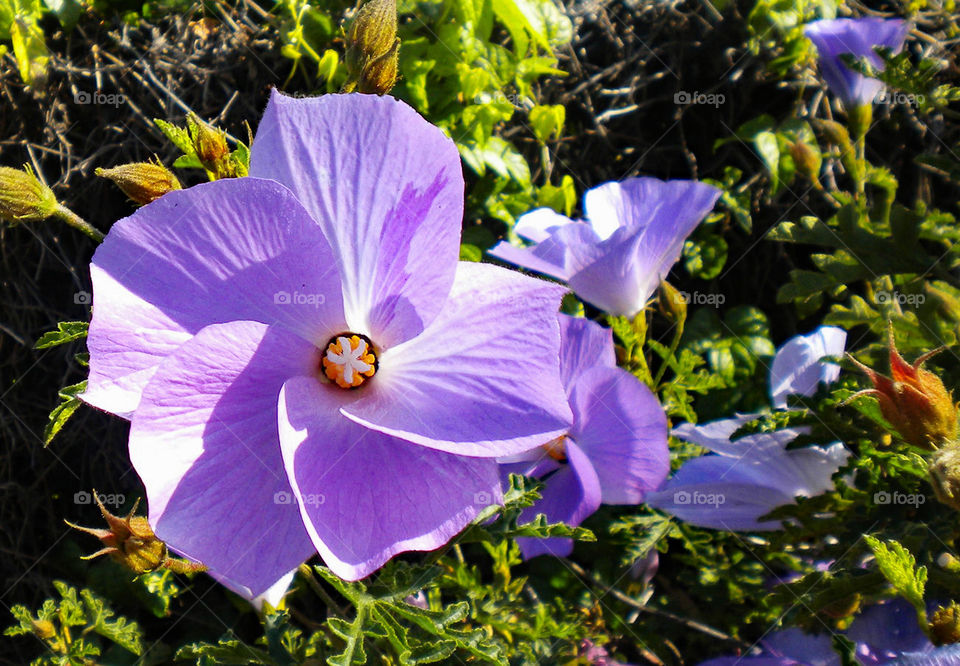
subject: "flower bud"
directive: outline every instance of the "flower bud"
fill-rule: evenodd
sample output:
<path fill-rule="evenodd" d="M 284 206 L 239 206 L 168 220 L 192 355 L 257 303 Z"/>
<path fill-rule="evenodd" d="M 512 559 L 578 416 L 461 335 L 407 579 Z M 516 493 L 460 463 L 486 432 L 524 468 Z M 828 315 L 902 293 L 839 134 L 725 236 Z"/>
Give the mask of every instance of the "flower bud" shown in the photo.
<path fill-rule="evenodd" d="M 850 136 L 848 130 L 841 124 L 835 121 L 820 119 L 814 119 L 812 122 L 816 128 L 820 131 L 828 142 L 839 147 L 844 150 L 851 148 Z"/>
<path fill-rule="evenodd" d="M 121 165 L 110 169 L 96 168 L 95 175 L 112 180 L 131 200 L 138 204 L 144 205 L 153 201 L 171 191 L 181 189 L 181 185 L 176 176 L 159 162 L 140 162 Z"/>
<path fill-rule="evenodd" d="M 860 393 L 877 396 L 882 415 L 893 425 L 904 440 L 912 445 L 932 451 L 957 438 L 956 406 L 941 380 L 934 374 L 920 367 L 925 361 L 940 350 L 936 350 L 923 355 L 911 366 L 896 351 L 891 328 L 889 346 L 891 373 L 890 379 L 853 360 L 867 374 L 875 388 Z"/>
<path fill-rule="evenodd" d="M 667 318 L 672 323 L 680 327 L 681 332 L 684 325 L 687 314 L 687 300 L 681 292 L 665 280 L 660 283 L 659 306 L 661 311 Z"/>
<path fill-rule="evenodd" d="M 952 443 L 934 452 L 928 468 L 929 479 L 938 501 L 957 510 L 960 510 L 960 445 Z"/>
<path fill-rule="evenodd" d="M 790 145 L 790 150 L 797 172 L 804 176 L 808 180 L 818 189 L 822 189 L 819 179 L 819 174 L 822 163 L 822 157 L 819 152 L 803 141 L 796 141 Z"/>
<path fill-rule="evenodd" d="M 31 620 L 34 635 L 35 635 L 42 640 L 48 640 L 56 636 L 56 627 L 50 620 Z"/>
<path fill-rule="evenodd" d="M 69 526 L 97 537 L 103 543 L 104 548 L 81 559 L 92 559 L 102 555 L 108 555 L 115 561 L 138 574 L 150 572 L 162 567 L 181 573 L 205 570 L 203 566 L 196 563 L 169 557 L 166 545 L 155 536 L 146 518 L 134 515 L 140 500 L 138 500 L 128 515 L 122 518 L 112 514 L 104 507 L 95 489 L 93 495 L 109 529 L 86 528 L 67 522 Z"/>
<path fill-rule="evenodd" d="M 40 182 L 28 166 L 21 170 L 8 167 L 0 167 L 0 218 L 9 222 L 34 221 L 41 221 L 51 216 L 57 208 L 58 204 L 56 197 L 52 190 Z"/>
<path fill-rule="evenodd" d="M 960 607 L 952 600 L 948 607 L 940 606 L 933 614 L 929 623 L 929 634 L 932 642 L 936 647 L 960 643 Z"/>
<path fill-rule="evenodd" d="M 870 128 L 872 123 L 873 111 L 871 104 L 862 104 L 854 107 L 847 112 L 850 131 L 855 140 L 862 139 Z"/>
<path fill-rule="evenodd" d="M 225 134 L 222 130 L 210 126 L 192 113 L 187 116 L 187 127 L 192 140 L 194 149 L 200 161 L 206 170 L 213 173 L 218 177 L 232 177 L 236 174 L 230 174 L 230 153 Z"/>
<path fill-rule="evenodd" d="M 358 11 L 350 27 L 347 37 L 348 47 L 345 54 L 345 62 L 348 72 L 348 80 L 343 89 L 347 92 L 355 90 L 364 93 L 385 94 L 391 90 L 396 81 L 399 46 L 400 42 L 397 36 L 397 15 L 396 0 L 369 0 Z"/>

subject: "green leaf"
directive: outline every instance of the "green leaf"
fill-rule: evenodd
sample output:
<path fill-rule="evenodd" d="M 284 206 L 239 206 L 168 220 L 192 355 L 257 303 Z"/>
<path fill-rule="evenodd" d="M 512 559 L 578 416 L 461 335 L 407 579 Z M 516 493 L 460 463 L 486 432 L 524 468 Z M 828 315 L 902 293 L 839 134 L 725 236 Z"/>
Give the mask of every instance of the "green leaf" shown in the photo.
<path fill-rule="evenodd" d="M 58 392 L 61 401 L 48 416 L 48 422 L 44 429 L 44 446 L 48 446 L 65 424 L 82 403 L 78 396 L 86 390 L 87 380 L 62 388 Z"/>
<path fill-rule="evenodd" d="M 927 578 L 927 571 L 925 566 L 917 567 L 915 557 L 897 541 L 891 540 L 884 543 L 869 535 L 863 536 L 874 555 L 878 568 L 897 593 L 911 603 L 917 611 L 919 617 L 925 617 L 924 591 Z"/>
<path fill-rule="evenodd" d="M 157 126 L 170 141 L 187 156 L 197 157 L 190 135 L 186 128 L 177 126 L 161 119 L 154 119 L 154 122 Z M 174 166 L 180 166 L 175 161 Z M 200 160 L 197 158 L 198 165 Z"/>
<path fill-rule="evenodd" d="M 553 139 L 557 139 L 561 137 L 565 119 L 565 107 L 561 105 L 539 105 L 530 110 L 528 116 L 534 135 L 542 145 Z"/>
<path fill-rule="evenodd" d="M 82 321 L 69 321 L 65 322 L 58 322 L 56 331 L 49 331 L 43 334 L 34 345 L 34 349 L 44 349 L 64 344 L 74 340 L 86 337 L 88 328 L 88 322 Z"/>
<path fill-rule="evenodd" d="M 81 595 L 87 615 L 87 621 L 90 629 L 119 645 L 130 652 L 138 656 L 143 653 L 142 635 L 138 626 L 135 622 L 129 622 L 123 617 L 115 617 L 115 613 L 106 607 L 103 600 L 95 596 L 89 590 L 83 589 Z"/>

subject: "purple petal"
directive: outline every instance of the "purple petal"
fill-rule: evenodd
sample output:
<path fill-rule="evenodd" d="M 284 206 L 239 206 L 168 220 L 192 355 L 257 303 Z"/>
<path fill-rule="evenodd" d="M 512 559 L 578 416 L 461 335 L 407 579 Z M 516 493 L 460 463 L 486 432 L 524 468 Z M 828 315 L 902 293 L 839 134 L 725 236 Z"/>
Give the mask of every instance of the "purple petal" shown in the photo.
<path fill-rule="evenodd" d="M 916 652 L 904 653 L 900 655 L 895 659 L 888 663 L 892 666 L 960 666 L 960 645 L 949 645 L 922 652 Z"/>
<path fill-rule="evenodd" d="M 440 450 L 480 457 L 508 456 L 541 445 L 564 433 L 573 419 L 559 377 L 559 327 L 556 311 L 564 289 L 493 265 L 462 262 L 459 267 L 451 295 L 444 310 L 420 336 L 382 353 L 378 372 L 357 401 L 343 407 L 342 412 L 352 420 L 385 433 Z"/>
<path fill-rule="evenodd" d="M 289 187 L 321 226 L 340 261 L 348 329 L 368 335 L 380 345 L 389 346 L 408 340 L 424 329 L 440 310 L 453 281 L 458 254 L 463 211 L 464 183 L 456 144 L 407 105 L 388 96 L 349 94 L 298 99 L 273 92 L 251 149 L 251 175 L 273 179 Z"/>
<path fill-rule="evenodd" d="M 840 367 L 832 363 L 821 363 L 820 359 L 825 356 L 839 356 L 843 354 L 846 340 L 846 332 L 840 328 L 823 325 L 811 334 L 792 338 L 779 349 L 773 361 L 770 372 L 770 384 L 771 400 L 776 408 L 787 408 L 787 395 L 797 394 L 811 397 L 816 391 L 819 383 L 830 384 L 839 377 Z"/>
<path fill-rule="evenodd" d="M 579 267 L 589 264 L 600 256 L 599 246 L 600 240 L 588 224 L 580 222 L 572 222 L 569 224 L 550 228 L 548 237 L 528 249 L 517 248 L 506 242 L 501 242 L 488 251 L 491 255 L 502 260 L 545 275 L 566 281 Z"/>
<path fill-rule="evenodd" d="M 94 306 L 88 339 L 90 354 L 90 377 L 83 399 L 94 406 L 127 418 L 137 408 L 141 392 L 161 361 L 208 324 L 245 319 L 280 325 L 321 344 L 344 326 L 339 278 L 329 245 L 309 215 L 287 190 L 276 183 L 252 178 L 217 181 L 170 193 L 115 224 L 94 256 L 91 267 Z"/>
<path fill-rule="evenodd" d="M 555 229 L 575 223 L 571 219 L 548 208 L 538 208 L 519 217 L 514 228 L 515 234 L 535 243 L 539 243 L 548 239 Z"/>
<path fill-rule="evenodd" d="M 503 500 L 495 461 L 454 455 L 413 444 L 358 425 L 337 414 L 342 392 L 311 377 L 296 377 L 285 383 L 280 400 L 280 435 L 283 457 L 307 530 L 328 567 L 341 577 L 353 581 L 369 575 L 397 553 L 413 550 L 433 550 L 445 544 L 473 520 L 482 508 Z"/>
<path fill-rule="evenodd" d="M 591 320 L 560 314 L 560 371 L 563 384 L 569 393 L 577 379 L 585 372 L 595 367 L 616 368 L 616 358 L 611 330 L 603 327 Z"/>
<path fill-rule="evenodd" d="M 605 504 L 636 504 L 642 502 L 646 493 L 660 486 L 669 472 L 669 452 L 667 442 L 667 421 L 663 409 L 650 389 L 635 377 L 622 369 L 600 367 L 583 374 L 573 386 L 571 401 L 575 421 L 570 436 L 587 455 L 596 470 Z"/>
<path fill-rule="evenodd" d="M 615 188 L 608 184 L 602 192 L 603 205 L 593 205 L 593 209 L 607 215 L 620 215 L 618 229 L 601 244 L 598 257 L 590 263 L 582 263 L 569 280 L 570 286 L 579 297 L 612 314 L 632 316 L 639 312 L 678 259 L 686 238 L 709 212 L 721 194 L 720 189 L 693 181 L 660 181 L 651 177 L 626 180 Z M 596 194 L 592 201 L 599 201 Z"/>
<path fill-rule="evenodd" d="M 820 72 L 830 88 L 843 102 L 846 107 L 872 104 L 877 95 L 883 88 L 883 84 L 878 80 L 866 77 L 850 69 L 841 59 L 841 54 L 850 54 L 857 58 L 866 57 L 875 68 L 882 68 L 884 61 L 872 50 L 875 45 L 889 48 L 895 53 L 901 51 L 909 29 L 908 23 L 900 19 L 860 18 L 848 19 L 820 20 L 807 24 L 803 32 L 816 46 L 819 57 Z"/>
<path fill-rule="evenodd" d="M 809 432 L 809 428 L 803 427 L 781 429 L 774 432 L 763 432 L 745 436 L 730 441 L 730 437 L 743 425 L 758 418 L 761 414 L 746 414 L 702 424 L 693 424 L 685 423 L 673 428 L 672 433 L 676 438 L 694 443 L 720 455 L 739 458 L 747 454 L 756 455 L 764 451 L 784 451 L 787 445 L 798 436 Z"/>
<path fill-rule="evenodd" d="M 888 602 L 869 606 L 852 622 L 847 633 L 849 638 L 858 644 L 861 649 L 881 663 L 901 653 L 921 651 L 931 647 L 931 643 L 918 625 L 915 610 L 909 603 L 900 599 L 896 599 Z"/>
<path fill-rule="evenodd" d="M 164 361 L 145 389 L 132 423 L 129 442 L 130 458 L 146 488 L 149 504 L 149 520 L 157 536 L 178 552 L 207 565 L 212 574 L 249 598 L 261 595 L 314 552 L 293 499 L 279 450 L 277 401 L 284 381 L 291 376 L 315 372 L 320 357 L 315 347 L 289 332 L 255 322 L 241 321 L 207 326 Z"/>
<path fill-rule="evenodd" d="M 598 509 L 601 503 L 601 490 L 596 471 L 585 453 L 574 442 L 566 441 L 567 464 L 544 480 L 545 486 L 542 492 L 542 499 L 532 506 L 525 509 L 521 515 L 521 523 L 533 520 L 537 514 L 544 513 L 549 523 L 563 523 L 575 527 Z M 547 553 L 561 558 L 569 555 L 574 545 L 571 538 L 518 538 L 517 542 L 526 560 Z"/>
<path fill-rule="evenodd" d="M 798 628 L 794 627 L 769 634 L 761 640 L 765 650 L 774 655 L 792 658 L 802 663 L 811 666 L 839 666 L 840 660 L 832 645 L 831 635 L 827 633 L 815 634 L 807 633 Z"/>

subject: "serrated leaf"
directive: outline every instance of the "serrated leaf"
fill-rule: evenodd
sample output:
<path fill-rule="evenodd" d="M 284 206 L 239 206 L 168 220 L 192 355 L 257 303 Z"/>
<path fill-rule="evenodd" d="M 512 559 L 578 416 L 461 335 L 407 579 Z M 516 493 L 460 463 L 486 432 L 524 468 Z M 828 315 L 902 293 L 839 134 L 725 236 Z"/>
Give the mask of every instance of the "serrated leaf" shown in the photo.
<path fill-rule="evenodd" d="M 43 334 L 37 341 L 34 346 L 36 350 L 49 348 L 64 344 L 82 338 L 86 337 L 88 329 L 88 322 L 82 321 L 67 321 L 65 322 L 58 322 L 56 331 L 49 331 Z"/>
<path fill-rule="evenodd" d="M 62 388 L 58 392 L 61 402 L 50 412 L 47 423 L 44 429 L 44 446 L 49 445 L 69 419 L 82 404 L 78 396 L 86 390 L 87 379 L 76 384 Z"/>
<path fill-rule="evenodd" d="M 877 567 L 894 589 L 917 609 L 918 614 L 925 614 L 925 607 L 923 598 L 927 576 L 926 566 L 916 567 L 916 560 L 912 554 L 896 541 L 891 540 L 884 543 L 869 535 L 863 537 L 875 556 Z"/>

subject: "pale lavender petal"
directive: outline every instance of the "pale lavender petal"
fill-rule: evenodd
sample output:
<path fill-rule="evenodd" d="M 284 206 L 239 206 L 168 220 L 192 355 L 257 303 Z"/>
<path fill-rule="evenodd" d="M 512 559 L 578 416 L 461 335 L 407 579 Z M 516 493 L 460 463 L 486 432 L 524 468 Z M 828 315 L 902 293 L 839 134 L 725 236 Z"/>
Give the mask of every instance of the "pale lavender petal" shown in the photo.
<path fill-rule="evenodd" d="M 349 94 L 298 99 L 273 92 L 251 149 L 251 175 L 275 179 L 292 190 L 324 230 L 342 266 L 343 292 L 349 330 L 369 335 L 378 345 L 392 346 L 418 334 L 440 312 L 453 280 L 458 256 L 463 210 L 464 187 L 458 150 L 453 142 L 406 104 L 388 96 Z"/>
<path fill-rule="evenodd" d="M 960 645 L 950 645 L 932 649 L 925 652 L 917 652 L 903 653 L 891 662 L 887 662 L 892 666 L 960 666 Z"/>
<path fill-rule="evenodd" d="M 629 180 L 607 188 L 616 193 L 616 207 L 610 204 L 611 196 L 604 196 L 604 206 L 593 206 L 606 214 L 624 215 L 619 226 L 599 247 L 599 257 L 588 264 L 582 262 L 569 281 L 570 286 L 579 297 L 612 314 L 632 316 L 641 310 L 679 257 L 685 240 L 712 208 L 721 194 L 719 189 L 694 181 L 661 181 L 649 178 Z"/>
<path fill-rule="evenodd" d="M 563 263 L 564 259 L 563 251 L 546 253 L 546 257 L 541 257 L 534 251 L 538 246 L 531 248 L 518 248 L 506 241 L 501 241 L 488 250 L 488 254 L 500 260 L 522 268 L 564 281 L 568 279 L 571 272 Z M 544 242 L 550 244 L 550 239 Z M 544 245 L 544 248 L 549 248 L 549 245 Z"/>
<path fill-rule="evenodd" d="M 273 585 L 260 595 L 251 599 L 251 603 L 259 612 L 264 609 L 265 604 L 269 604 L 272 608 L 278 608 L 280 604 L 287 592 L 297 570 L 294 569 L 282 577 Z"/>
<path fill-rule="evenodd" d="M 345 327 L 336 262 L 322 232 L 290 192 L 276 183 L 250 178 L 217 181 L 170 193 L 115 224 L 92 260 L 93 314 L 87 343 L 90 353 L 90 374 L 87 389 L 82 398 L 91 405 L 127 418 L 136 409 L 142 390 L 162 360 L 207 324 L 246 319 L 280 325 L 320 344 Z"/>
<path fill-rule="evenodd" d="M 840 367 L 833 363 L 821 363 L 820 359 L 826 356 L 839 356 L 843 354 L 846 341 L 846 332 L 842 329 L 830 326 L 822 326 L 809 335 L 792 337 L 776 353 L 770 371 L 770 386 L 771 400 L 776 408 L 787 408 L 787 396 L 794 394 L 812 396 L 817 390 L 819 383 L 831 384 L 839 375 Z"/>
<path fill-rule="evenodd" d="M 526 249 L 517 248 L 506 242 L 501 242 L 488 251 L 491 255 L 502 260 L 545 275 L 566 281 L 581 267 L 590 264 L 602 255 L 600 248 L 600 240 L 589 225 L 581 222 L 573 222 L 569 224 L 551 228 L 547 237 L 542 241 Z"/>
<path fill-rule="evenodd" d="M 472 521 L 483 508 L 502 501 L 497 465 L 493 460 L 454 455 L 413 444 L 364 427 L 338 415 L 336 411 L 342 401 L 341 390 L 310 377 L 296 377 L 285 383 L 280 400 L 280 439 L 284 461 L 307 529 L 319 553 L 333 572 L 350 581 L 369 575 L 397 553 L 413 550 L 433 550 L 445 544 Z"/>
<path fill-rule="evenodd" d="M 599 367 L 583 374 L 573 386 L 570 400 L 575 420 L 569 436 L 589 457 L 599 479 L 604 504 L 636 504 L 642 502 L 647 493 L 659 487 L 667 476 L 670 467 L 667 440 L 667 421 L 663 409 L 650 389 L 631 374 L 619 368 Z"/>
<path fill-rule="evenodd" d="M 150 522 L 157 536 L 177 552 L 207 565 L 214 576 L 250 598 L 263 594 L 314 552 L 293 498 L 280 453 L 277 403 L 283 382 L 291 376 L 314 372 L 320 359 L 316 348 L 290 332 L 255 322 L 241 321 L 207 326 L 164 361 L 143 392 L 141 403 L 133 418 L 129 442 L 130 459 L 147 489 Z M 328 417 L 338 418 L 335 408 Z"/>
<path fill-rule="evenodd" d="M 544 480 L 545 486 L 542 492 L 542 499 L 532 506 L 525 509 L 521 515 L 521 523 L 533 520 L 537 514 L 544 514 L 549 523 L 563 523 L 575 527 L 598 509 L 601 503 L 601 493 L 600 482 L 589 458 L 575 443 L 567 441 L 565 447 L 568 463 Z M 518 538 L 517 542 L 526 560 L 547 553 L 561 558 L 569 555 L 573 547 L 573 539 L 565 538 Z"/>
<path fill-rule="evenodd" d="M 834 94 L 840 98 L 847 107 L 872 104 L 877 95 L 883 88 L 883 84 L 878 80 L 866 77 L 847 67 L 840 56 L 848 53 L 857 58 L 866 57 L 875 68 L 882 68 L 884 62 L 873 50 L 874 46 L 888 47 L 896 54 L 901 50 L 909 30 L 908 24 L 900 19 L 858 18 L 813 21 L 805 26 L 804 33 L 816 46 L 819 58 L 820 72 Z"/>
<path fill-rule="evenodd" d="M 559 325 L 556 312 L 563 288 L 493 265 L 464 262 L 458 268 L 456 280 L 444 310 L 421 335 L 381 354 L 379 370 L 357 401 L 343 407 L 342 412 L 351 419 L 382 432 L 437 449 L 465 455 L 491 457 L 507 456 L 539 446 L 566 432 L 572 418 L 559 375 Z"/>
<path fill-rule="evenodd" d="M 515 234 L 532 242 L 537 243 L 547 240 L 555 229 L 575 222 L 565 216 L 560 214 L 549 208 L 538 208 L 519 217 L 514 228 Z"/>
<path fill-rule="evenodd" d="M 611 330 L 587 319 L 560 314 L 560 370 L 562 382 L 568 393 L 572 390 L 573 384 L 584 372 L 598 366 L 612 368 L 616 368 L 616 357 Z"/>
<path fill-rule="evenodd" d="M 839 657 L 833 647 L 830 633 L 810 634 L 795 627 L 768 634 L 761 642 L 765 650 L 775 655 L 792 658 L 810 666 L 839 666 L 840 662 Z"/>
<path fill-rule="evenodd" d="M 685 423 L 673 428 L 672 433 L 676 438 L 694 443 L 716 453 L 726 456 L 738 458 L 748 453 L 756 455 L 763 451 L 783 451 L 789 443 L 798 436 L 810 432 L 808 427 L 785 428 L 774 432 L 763 432 L 744 436 L 730 441 L 730 437 L 743 425 L 758 418 L 761 414 L 745 414 L 726 419 L 700 424 Z"/>

